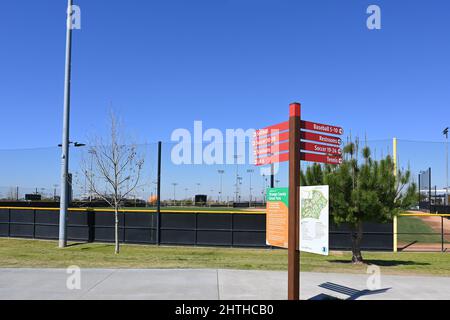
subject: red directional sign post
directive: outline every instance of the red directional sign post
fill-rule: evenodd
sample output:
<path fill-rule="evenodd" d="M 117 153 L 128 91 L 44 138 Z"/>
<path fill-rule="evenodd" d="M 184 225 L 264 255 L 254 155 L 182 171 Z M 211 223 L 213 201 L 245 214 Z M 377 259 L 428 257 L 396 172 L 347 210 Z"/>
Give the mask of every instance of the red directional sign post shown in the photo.
<path fill-rule="evenodd" d="M 284 122 L 255 131 L 253 144 L 254 148 L 255 165 L 260 166 L 281 162 L 289 161 L 289 186 L 288 211 L 288 300 L 299 300 L 300 271 L 299 266 L 299 230 L 300 208 L 299 200 L 301 160 L 332 165 L 338 165 L 342 163 L 342 151 L 340 147 L 342 140 L 336 135 L 342 135 L 344 131 L 341 127 L 301 120 L 301 105 L 297 103 L 291 103 L 289 121 Z"/>
<path fill-rule="evenodd" d="M 301 114 L 301 105 L 298 103 L 293 103 L 290 105 L 289 130 L 289 177 L 288 220 L 288 300 L 299 300 L 300 280 L 299 241 L 299 229 L 300 207 L 299 198 L 301 158 L 300 155 L 300 136 Z"/>

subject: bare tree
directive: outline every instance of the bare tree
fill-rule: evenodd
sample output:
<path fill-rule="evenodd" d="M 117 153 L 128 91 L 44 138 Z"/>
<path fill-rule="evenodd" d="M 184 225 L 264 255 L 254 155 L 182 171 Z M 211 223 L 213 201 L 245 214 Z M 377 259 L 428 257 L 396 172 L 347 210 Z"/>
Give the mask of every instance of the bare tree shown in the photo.
<path fill-rule="evenodd" d="M 119 241 L 119 218 L 118 211 L 126 198 L 138 187 L 144 162 L 144 158 L 138 154 L 136 145 L 125 143 L 117 117 L 113 112 L 110 112 L 110 120 L 109 137 L 106 141 L 98 137 L 93 138 L 88 149 L 89 158 L 82 158 L 81 167 L 90 191 L 105 201 L 114 208 L 115 226 L 115 253 L 118 254 L 120 250 Z"/>

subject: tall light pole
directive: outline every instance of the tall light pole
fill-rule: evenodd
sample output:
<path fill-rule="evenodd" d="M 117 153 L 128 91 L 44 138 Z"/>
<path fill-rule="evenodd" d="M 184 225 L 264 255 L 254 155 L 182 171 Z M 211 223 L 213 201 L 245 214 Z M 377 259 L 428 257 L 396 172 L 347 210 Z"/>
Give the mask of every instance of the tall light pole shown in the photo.
<path fill-rule="evenodd" d="M 69 145 L 70 101 L 70 95 L 71 63 L 72 28 L 72 0 L 68 0 L 67 15 L 66 46 L 65 71 L 64 107 L 63 122 L 62 147 L 61 164 L 61 183 L 60 206 L 59 229 L 59 248 L 64 248 L 67 244 L 66 226 L 68 203 L 68 178 L 69 156 Z"/>
<path fill-rule="evenodd" d="M 189 201 L 188 197 L 188 193 L 187 195 L 189 189 L 186 187 L 184 188 L 185 194 L 185 199 L 184 201 L 185 205 L 188 205 L 188 199 Z"/>
<path fill-rule="evenodd" d="M 265 205 L 266 201 L 266 195 L 267 189 L 266 191 L 267 187 L 267 179 L 268 179 L 266 175 L 264 174 L 262 175 L 263 179 L 263 189 L 262 193 L 263 197 L 263 202 Z"/>
<path fill-rule="evenodd" d="M 249 207 L 251 207 L 252 199 L 252 173 L 255 171 L 252 169 L 247 169 L 247 173 L 249 173 Z"/>
<path fill-rule="evenodd" d="M 241 201 L 241 190 L 240 186 L 242 185 L 242 178 L 243 177 L 239 176 L 237 178 L 237 202 L 240 203 Z"/>
<path fill-rule="evenodd" d="M 239 188 L 239 168 L 238 159 L 242 156 L 240 155 L 234 155 L 233 158 L 234 156 L 236 167 L 236 181 L 235 188 L 236 186 L 235 195 L 236 193 L 235 199 L 236 197 L 236 202 L 238 202 Z"/>
<path fill-rule="evenodd" d="M 446 195 L 445 204 L 448 205 L 448 192 L 449 184 L 448 167 L 448 159 L 449 155 L 448 146 L 448 137 L 449 127 L 448 127 L 444 129 L 443 134 L 445 135 L 446 139 L 446 189 Z"/>
<path fill-rule="evenodd" d="M 54 187 L 53 200 L 56 201 L 56 190 L 58 186 L 59 185 L 55 184 L 52 186 Z"/>
<path fill-rule="evenodd" d="M 173 202 L 175 206 L 176 200 L 176 186 L 179 184 L 177 183 L 172 183 L 172 184 L 174 188 L 174 201 Z"/>
<path fill-rule="evenodd" d="M 219 202 L 222 202 L 222 190 L 223 192 L 222 185 L 222 180 L 223 174 L 226 172 L 223 170 L 218 170 L 218 171 L 220 178 L 220 187 L 219 191 L 220 189 L 219 193 L 220 197 L 219 198 Z"/>

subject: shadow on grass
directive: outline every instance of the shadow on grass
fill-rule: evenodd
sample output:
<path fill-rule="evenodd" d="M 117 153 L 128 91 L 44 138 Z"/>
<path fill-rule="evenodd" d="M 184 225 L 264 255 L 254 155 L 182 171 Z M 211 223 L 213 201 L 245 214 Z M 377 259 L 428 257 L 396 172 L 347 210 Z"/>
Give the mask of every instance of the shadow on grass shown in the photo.
<path fill-rule="evenodd" d="M 110 244 L 98 245 L 93 246 L 89 246 L 83 247 L 83 246 L 92 244 L 93 243 L 85 242 L 80 242 L 78 243 L 71 243 L 66 245 L 67 248 L 77 247 L 81 247 L 78 249 L 83 250 L 96 250 L 102 248 L 111 247 L 114 245 Z"/>
<path fill-rule="evenodd" d="M 108 244 L 103 244 L 105 245 L 100 245 L 87 247 L 83 247 L 79 250 L 95 250 L 103 248 L 109 248 L 114 247 L 114 245 Z"/>
<path fill-rule="evenodd" d="M 416 240 L 414 241 L 413 241 L 403 246 L 404 247 L 399 247 L 398 250 L 402 251 L 413 245 L 417 244 L 419 242 Z"/>
<path fill-rule="evenodd" d="M 367 259 L 369 260 L 364 260 L 364 264 L 367 265 L 374 265 L 387 267 L 398 266 L 405 266 L 409 265 L 418 266 L 423 266 L 430 265 L 430 263 L 422 262 L 409 261 L 399 260 L 385 260 Z M 332 263 L 351 264 L 352 264 L 352 260 L 334 260 L 328 262 Z"/>
<path fill-rule="evenodd" d="M 66 245 L 67 248 L 71 247 L 75 247 L 85 245 L 89 243 L 85 242 L 78 242 L 76 243 L 70 243 Z"/>

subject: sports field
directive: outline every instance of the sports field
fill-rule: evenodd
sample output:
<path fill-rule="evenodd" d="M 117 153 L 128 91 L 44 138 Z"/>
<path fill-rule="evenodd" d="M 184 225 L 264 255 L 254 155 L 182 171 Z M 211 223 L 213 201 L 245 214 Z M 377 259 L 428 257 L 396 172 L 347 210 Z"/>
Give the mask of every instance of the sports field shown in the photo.
<path fill-rule="evenodd" d="M 433 251 L 448 250 L 450 249 L 450 220 L 445 217 L 442 220 L 440 216 L 426 215 L 428 216 L 400 216 L 398 219 L 398 246 L 399 250 L 418 251 Z"/>
<path fill-rule="evenodd" d="M 439 233 L 435 230 L 428 224 L 423 221 L 418 217 L 409 217 L 403 216 L 398 218 L 398 241 L 406 243 L 415 241 L 425 243 L 437 243 L 441 241 L 441 237 Z"/>
<path fill-rule="evenodd" d="M 123 245 L 119 255 L 114 255 L 113 245 L 97 243 L 93 244 L 79 244 L 73 243 L 67 248 L 58 250 L 56 241 L 6 239 L 0 239 L 0 268 L 65 268 L 71 265 L 77 265 L 84 268 L 211 268 L 253 270 L 287 270 L 287 251 L 279 249 L 255 249 L 180 247 L 161 247 L 142 245 Z M 450 276 L 450 253 L 417 253 L 409 252 L 393 253 L 363 252 L 367 263 L 380 266 L 385 274 L 413 274 Z M 361 265 L 357 266 L 350 263 L 351 257 L 350 252 L 333 252 L 328 256 L 323 256 L 301 253 L 301 271 L 357 273 L 365 273 L 367 266 Z"/>

